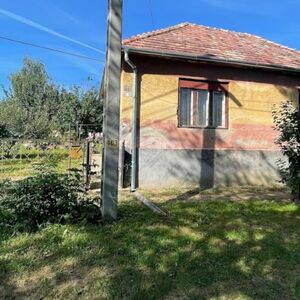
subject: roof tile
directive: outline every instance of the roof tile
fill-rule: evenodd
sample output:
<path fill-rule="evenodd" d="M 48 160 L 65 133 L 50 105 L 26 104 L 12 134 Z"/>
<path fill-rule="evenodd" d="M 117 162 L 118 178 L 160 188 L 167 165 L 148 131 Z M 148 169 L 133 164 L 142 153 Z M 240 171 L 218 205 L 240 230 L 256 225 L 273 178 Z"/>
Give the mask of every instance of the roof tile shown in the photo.
<path fill-rule="evenodd" d="M 138 35 L 123 41 L 123 46 L 141 50 L 161 51 L 173 53 L 192 55 L 199 57 L 211 57 L 218 59 L 263 65 L 269 65 L 289 68 L 300 69 L 300 51 L 269 41 L 261 37 L 254 35 L 210 27 L 188 23 L 181 23 L 175 26 Z"/>

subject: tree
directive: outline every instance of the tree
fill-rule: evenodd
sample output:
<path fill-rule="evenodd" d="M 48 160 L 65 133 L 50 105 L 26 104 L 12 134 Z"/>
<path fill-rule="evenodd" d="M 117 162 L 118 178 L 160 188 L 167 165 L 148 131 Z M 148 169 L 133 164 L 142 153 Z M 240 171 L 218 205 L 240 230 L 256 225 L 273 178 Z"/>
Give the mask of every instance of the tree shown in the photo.
<path fill-rule="evenodd" d="M 279 159 L 278 165 L 280 169 L 282 177 L 283 182 L 287 184 L 291 188 L 293 200 L 300 201 L 300 111 L 294 106 L 292 102 L 282 102 L 279 107 L 273 110 L 273 117 L 275 128 L 279 131 L 279 135 L 275 142 L 281 147 L 283 154 L 287 160 Z"/>
<path fill-rule="evenodd" d="M 92 88 L 83 94 L 80 103 L 80 111 L 79 120 L 81 124 L 88 124 L 87 128 L 91 131 L 97 132 L 101 132 L 102 130 L 102 115 L 103 107 L 102 103 L 99 99 L 99 94 L 95 88 Z"/>
<path fill-rule="evenodd" d="M 40 62 L 25 58 L 23 62 L 23 66 L 21 70 L 10 76 L 12 95 L 29 114 L 34 111 L 33 108 L 38 109 L 46 104 L 46 91 L 48 83 L 49 78 L 44 65 Z"/>
<path fill-rule="evenodd" d="M 6 124 L 14 136 L 21 137 L 46 138 L 50 133 L 53 125 L 51 121 L 51 110 L 57 107 L 55 102 L 58 102 L 58 95 L 53 84 L 49 83 L 49 77 L 45 69 L 45 66 L 40 62 L 25 58 L 21 70 L 15 73 L 10 76 L 11 86 L 10 90 L 7 94 L 7 98 L 2 105 L 4 110 L 2 114 Z"/>
<path fill-rule="evenodd" d="M 90 127 L 92 130 L 101 131 L 102 127 L 102 105 L 98 98 L 98 93 L 94 87 L 84 92 L 78 85 L 68 89 L 58 86 L 52 82 L 44 66 L 41 62 L 25 58 L 21 69 L 10 76 L 11 85 L 9 89 L 5 91 L 6 96 L 4 100 L 0 102 L 0 120 L 12 137 L 37 138 L 50 138 L 55 134 L 65 135 L 68 130 L 70 125 L 74 126 L 79 123 L 90 124 L 97 124 Z"/>
<path fill-rule="evenodd" d="M 11 135 L 10 134 L 8 130 L 4 124 L 0 124 L 0 138 L 7 138 Z"/>
<path fill-rule="evenodd" d="M 68 131 L 70 123 L 72 126 L 78 122 L 80 107 L 79 88 L 77 87 L 73 87 L 72 89 L 68 90 L 65 88 L 61 88 L 59 94 L 59 98 L 58 109 L 56 114 L 54 118 L 57 125 L 57 130 L 62 134 L 66 133 Z"/>
<path fill-rule="evenodd" d="M 20 137 L 24 136 L 24 123 L 25 125 L 28 118 L 25 110 L 21 107 L 16 99 L 12 98 L 8 98 L 1 102 L 0 103 L 0 121 L 9 133 L 10 138 L 11 137 Z"/>

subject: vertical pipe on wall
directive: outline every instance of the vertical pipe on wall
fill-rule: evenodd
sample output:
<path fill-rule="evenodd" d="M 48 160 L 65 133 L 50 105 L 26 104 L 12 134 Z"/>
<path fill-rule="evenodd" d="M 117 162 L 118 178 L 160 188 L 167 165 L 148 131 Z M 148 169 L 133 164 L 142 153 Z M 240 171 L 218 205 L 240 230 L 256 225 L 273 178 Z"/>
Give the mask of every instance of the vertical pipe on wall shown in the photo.
<path fill-rule="evenodd" d="M 132 108 L 132 124 L 131 153 L 131 191 L 135 191 L 137 187 L 136 178 L 137 180 L 137 125 L 138 99 L 138 95 L 137 91 L 138 83 L 138 72 L 137 68 L 129 58 L 129 55 L 128 50 L 125 49 L 125 59 L 126 63 L 130 66 L 133 72 L 133 81 Z"/>

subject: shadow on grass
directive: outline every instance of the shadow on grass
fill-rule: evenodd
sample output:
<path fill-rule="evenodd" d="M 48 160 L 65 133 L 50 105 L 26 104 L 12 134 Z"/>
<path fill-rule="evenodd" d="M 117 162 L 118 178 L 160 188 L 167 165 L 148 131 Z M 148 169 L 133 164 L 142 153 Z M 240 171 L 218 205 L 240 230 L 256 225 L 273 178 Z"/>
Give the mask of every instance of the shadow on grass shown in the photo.
<path fill-rule="evenodd" d="M 169 211 L 169 217 L 165 218 L 154 215 L 132 199 L 120 203 L 120 220 L 116 223 L 101 227 L 52 225 L 32 235 L 21 235 L 11 238 L 6 238 L 1 244 L 1 281 L 1 290 L 0 297 L 9 299 L 14 298 L 28 298 L 33 299 L 41 297 L 65 299 L 83 298 L 110 299 L 206 299 L 222 297 L 226 299 L 295 299 L 300 296 L 300 209 L 296 205 L 280 201 L 280 196 L 270 201 L 257 194 L 248 201 L 233 200 L 221 201 L 216 200 L 200 201 L 196 198 L 181 202 L 181 198 L 171 195 L 159 204 Z"/>
<path fill-rule="evenodd" d="M 179 201 L 200 200 L 217 200 L 224 201 L 233 200 L 231 201 L 255 200 L 260 199 L 272 201 L 287 202 L 291 202 L 291 196 L 290 192 L 286 187 L 282 186 L 267 187 L 265 186 L 237 186 L 235 187 L 218 187 L 210 189 L 202 190 L 198 188 L 189 189 L 180 194 L 173 198 L 166 200 L 169 202 Z"/>

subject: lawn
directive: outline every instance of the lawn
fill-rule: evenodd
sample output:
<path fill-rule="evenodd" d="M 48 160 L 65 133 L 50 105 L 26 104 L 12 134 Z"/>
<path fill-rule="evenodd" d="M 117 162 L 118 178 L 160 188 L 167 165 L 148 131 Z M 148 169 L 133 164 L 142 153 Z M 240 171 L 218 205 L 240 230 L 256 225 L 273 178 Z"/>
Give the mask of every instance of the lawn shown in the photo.
<path fill-rule="evenodd" d="M 36 170 L 39 164 L 45 167 L 53 167 L 56 172 L 61 173 L 67 173 L 69 168 L 72 169 L 82 169 L 83 158 L 81 156 L 75 157 L 70 156 L 69 146 L 63 145 L 58 146 L 57 148 L 44 150 L 36 146 L 35 148 L 29 149 L 24 148 L 24 146 L 21 142 L 17 143 L 14 149 L 5 153 L 3 144 L 5 140 L 0 140 L 0 180 L 11 178 L 13 180 L 23 179 L 36 173 Z M 92 153 L 100 155 L 102 151 L 102 145 L 100 141 L 93 142 Z"/>
<path fill-rule="evenodd" d="M 1 230 L 0 259 L 0 299 L 7 299 L 300 299 L 300 210 L 298 206 L 289 202 L 287 192 L 281 188 L 231 188 L 209 191 L 200 196 L 197 189 L 142 190 L 144 194 L 168 213 L 167 217 L 156 215 L 136 200 L 127 191 L 120 194 L 119 219 L 116 223 L 104 226 L 78 225 L 50 225 L 34 233 L 15 233 L 9 228 Z"/>
<path fill-rule="evenodd" d="M 41 151 L 35 150 L 30 150 L 21 157 L 1 159 L 1 152 L 0 155 L 0 180 L 7 179 L 9 178 L 15 180 L 22 179 L 33 175 L 36 171 L 36 165 L 50 166 L 54 166 L 55 171 L 59 173 L 68 173 L 69 164 L 73 168 L 80 168 L 82 163 L 82 158 L 74 159 L 69 160 L 68 149 L 57 149 L 46 152 Z"/>

